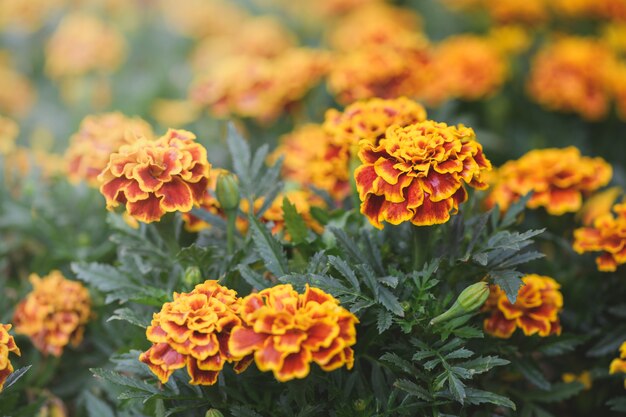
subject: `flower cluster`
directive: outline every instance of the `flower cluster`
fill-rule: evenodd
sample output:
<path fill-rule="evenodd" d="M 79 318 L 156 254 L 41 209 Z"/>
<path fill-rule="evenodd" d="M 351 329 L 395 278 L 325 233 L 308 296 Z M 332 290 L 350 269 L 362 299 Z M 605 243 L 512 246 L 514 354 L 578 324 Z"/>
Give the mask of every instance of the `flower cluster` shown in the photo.
<path fill-rule="evenodd" d="M 530 151 L 519 159 L 508 162 L 501 166 L 494 175 L 494 183 L 485 204 L 490 208 L 497 204 L 501 210 L 506 211 L 511 204 L 530 192 L 534 193 L 526 205 L 530 208 L 544 207 L 549 214 L 556 215 L 561 215 L 567 212 L 575 212 L 581 208 L 582 197 L 605 185 L 610 181 L 612 174 L 612 167 L 601 158 L 593 158 L 581 156 L 580 151 L 576 147 L 554 148 Z"/>
<path fill-rule="evenodd" d="M 613 359 L 610 365 L 609 372 L 611 374 L 622 373 L 626 373 L 626 341 L 620 347 L 620 357 Z M 626 379 L 624 382 L 625 389 L 626 387 Z"/>
<path fill-rule="evenodd" d="M 609 213 L 601 215 L 594 220 L 592 227 L 586 227 L 580 228 L 574 231 L 574 240 L 573 247 L 575 251 L 579 253 L 590 252 L 604 252 L 596 260 L 599 271 L 615 271 L 619 265 L 626 263 L 626 202 L 613 206 L 614 215 Z"/>
<path fill-rule="evenodd" d="M 405 126 L 426 120 L 426 112 L 423 106 L 402 96 L 401 98 L 387 100 L 376 98 L 354 102 L 342 111 L 332 109 L 327 111 L 323 125 L 306 125 L 281 139 L 281 145 L 277 148 L 275 155 L 284 154 L 283 173 L 284 177 L 297 182 L 304 187 L 312 186 L 327 192 L 337 201 L 343 200 L 349 193 L 350 159 L 356 154 L 359 141 L 364 140 L 376 145 L 389 127 L 393 125 Z"/>
<path fill-rule="evenodd" d="M 238 315 L 240 303 L 235 291 L 225 288 L 212 279 L 198 285 L 189 293 L 174 293 L 173 301 L 164 304 L 160 312 L 154 314 L 152 321 L 146 332 L 147 339 L 153 343 L 152 347 L 141 354 L 139 359 L 149 367 L 162 383 L 166 383 L 175 370 L 186 367 L 190 378 L 190 383 L 196 385 L 213 385 L 226 362 L 234 363 L 235 372 L 242 372 L 251 362 L 243 355 L 233 354 L 229 347 L 229 341 L 233 328 L 241 324 L 241 320 Z"/>
<path fill-rule="evenodd" d="M 207 160 L 206 148 L 195 142 L 195 135 L 187 131 L 170 129 L 165 135 L 154 141 L 143 138 L 138 139 L 132 143 L 121 147 L 117 152 L 111 154 L 109 162 L 98 178 L 101 182 L 100 191 L 105 197 L 108 210 L 124 203 L 129 214 L 138 220 L 148 223 L 160 220 L 165 213 L 178 211 L 187 212 L 200 202 L 206 192 L 209 178 L 210 165 Z"/>
<path fill-rule="evenodd" d="M 85 326 L 91 315 L 91 301 L 88 290 L 78 282 L 68 280 L 58 271 L 53 271 L 48 275 L 42 278 L 35 274 L 31 274 L 30 279 L 33 289 L 22 302 L 17 305 L 13 319 L 16 333 L 29 336 L 32 342 L 42 353 L 57 356 L 61 355 L 65 346 L 70 343 L 76 347 L 82 340 Z"/>
<path fill-rule="evenodd" d="M 560 286 L 553 278 L 532 274 L 522 278 L 524 285 L 519 289 L 516 302 L 512 304 L 508 299 L 505 293 L 497 285 L 491 285 L 489 298 L 482 309 L 492 314 L 484 320 L 484 328 L 487 333 L 500 338 L 510 338 L 517 328 L 521 328 L 524 334 L 528 336 L 535 334 L 544 337 L 554 334 L 560 334 L 561 328 L 558 314 L 563 308 L 563 296 L 559 290 Z"/>
<path fill-rule="evenodd" d="M 12 373 L 14 369 L 9 358 L 9 353 L 13 353 L 19 356 L 21 355 L 20 349 L 16 345 L 13 337 L 7 332 L 13 327 L 9 324 L 4 324 L 0 323 L 0 392 L 1 392 L 8 376 Z"/>
<path fill-rule="evenodd" d="M 97 178 L 107 165 L 110 155 L 123 145 L 130 144 L 139 137 L 153 139 L 152 129 L 148 123 L 138 117 L 130 118 L 118 112 L 88 116 L 81 122 L 78 132 L 70 137 L 70 142 L 65 154 L 68 177 L 71 181 L 76 182 L 83 180 L 93 187 L 100 186 Z"/>
<path fill-rule="evenodd" d="M 353 314 L 341 307 L 336 299 L 320 290 L 307 286 L 304 294 L 298 294 L 290 284 L 273 287 L 245 297 L 242 301 L 240 313 L 242 324 L 233 328 L 229 346 L 231 352 L 241 356 L 253 354 L 255 362 L 261 371 L 272 371 L 276 379 L 283 382 L 309 375 L 311 362 L 316 362 L 324 371 L 331 371 L 345 365 L 349 370 L 353 367 L 354 353 L 351 347 L 356 343 L 356 333 L 355 326 L 358 320 Z"/>
<path fill-rule="evenodd" d="M 532 66 L 529 80 L 527 85 L 530 96 L 541 105 L 551 110 L 576 113 L 589 120 L 598 120 L 605 116 L 609 107 L 610 97 L 610 80 L 616 64 L 612 51 L 599 41 L 578 37 L 562 37 L 543 47 L 535 57 Z"/>
<path fill-rule="evenodd" d="M 120 33 L 97 18 L 88 14 L 77 13 L 66 16 L 50 38 L 46 47 L 46 71 L 49 76 L 54 79 L 66 77 L 79 76 L 95 71 L 111 72 L 117 69 L 125 58 L 126 42 Z"/>
<path fill-rule="evenodd" d="M 356 186 L 362 202 L 361 211 L 375 227 L 383 229 L 383 220 L 395 225 L 407 221 L 417 225 L 428 225 L 444 223 L 449 220 L 451 212 L 455 214 L 460 203 L 466 201 L 467 195 L 464 184 L 480 189 L 487 187 L 481 180 L 483 172 L 491 169 L 491 163 L 484 157 L 481 146 L 476 140 L 474 131 L 461 125 L 456 127 L 432 121 L 426 121 L 403 127 L 395 125 L 387 129 L 385 136 L 376 145 L 364 140 L 360 142 L 359 157 L 362 163 L 355 171 Z"/>
<path fill-rule="evenodd" d="M 19 132 L 19 127 L 16 122 L 8 118 L 0 116 L 0 155 L 6 155 L 12 152 L 15 148 L 15 141 Z"/>

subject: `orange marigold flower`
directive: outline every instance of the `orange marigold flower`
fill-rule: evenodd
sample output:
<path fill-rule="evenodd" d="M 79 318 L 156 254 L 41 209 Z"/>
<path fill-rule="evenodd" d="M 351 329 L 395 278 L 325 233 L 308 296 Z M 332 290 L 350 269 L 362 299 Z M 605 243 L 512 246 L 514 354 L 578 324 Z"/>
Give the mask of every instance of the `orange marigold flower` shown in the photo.
<path fill-rule="evenodd" d="M 611 212 L 611 208 L 623 191 L 620 187 L 611 187 L 595 194 L 585 201 L 577 215 L 583 225 L 588 226 L 592 225 L 596 218 Z"/>
<path fill-rule="evenodd" d="M 603 118 L 607 113 L 609 101 L 609 88 L 610 78 L 616 62 L 613 52 L 601 42 L 580 37 L 562 37 L 543 47 L 534 58 L 527 86 L 527 90 L 531 97 L 541 105 L 550 110 L 576 113 L 588 120 L 594 121 Z"/>
<path fill-rule="evenodd" d="M 168 26 L 175 31 L 189 37 L 200 38 L 232 33 L 241 28 L 241 23 L 245 20 L 247 13 L 241 8 L 232 2 L 221 0 L 185 0 L 183 3 L 175 0 L 159 0 L 158 2 L 164 19 Z"/>
<path fill-rule="evenodd" d="M 345 365 L 349 370 L 353 367 L 354 353 L 351 347 L 356 343 L 356 333 L 355 326 L 358 320 L 352 313 L 340 306 L 338 300 L 319 289 L 306 286 L 305 294 L 298 294 L 290 284 L 276 286 L 248 296 L 243 299 L 240 311 L 242 324 L 233 328 L 229 344 L 230 352 L 241 356 L 253 354 L 255 362 L 260 371 L 272 371 L 276 379 L 281 382 L 306 377 L 310 371 L 310 363 L 315 361 L 324 371 L 331 371 Z"/>
<path fill-rule="evenodd" d="M 94 71 L 112 72 L 117 69 L 125 58 L 126 50 L 126 42 L 122 35 L 113 27 L 106 24 L 94 16 L 80 13 L 66 15 L 50 38 L 46 46 L 46 62 L 45 69 L 47 74 L 53 78 L 61 78 L 67 76 L 78 76 Z"/>
<path fill-rule="evenodd" d="M 23 117 L 29 112 L 36 99 L 36 91 L 32 85 L 31 81 L 25 76 L 4 62 L 0 62 L 0 113 L 8 115 L 12 117 Z"/>
<path fill-rule="evenodd" d="M 15 141 L 19 132 L 19 127 L 16 122 L 8 118 L 0 116 L 0 155 L 6 155 L 12 152 L 15 148 Z"/>
<path fill-rule="evenodd" d="M 561 378 L 563 382 L 568 383 L 577 382 L 583 385 L 585 390 L 588 390 L 592 388 L 592 384 L 593 380 L 591 374 L 592 373 L 588 371 L 584 371 L 579 374 L 571 373 L 566 373 L 562 374 L 562 378 Z"/>
<path fill-rule="evenodd" d="M 9 324 L 4 324 L 0 323 L 0 393 L 2 390 L 5 382 L 8 377 L 14 370 L 11 362 L 9 359 L 9 353 L 13 353 L 19 356 L 21 355 L 20 349 L 16 345 L 13 337 L 7 332 L 13 327 Z"/>
<path fill-rule="evenodd" d="M 65 154 L 68 176 L 71 181 L 76 182 L 83 180 L 93 187 L 99 186 L 98 176 L 106 167 L 112 153 L 117 150 L 123 145 L 130 144 L 139 137 L 153 139 L 152 129 L 148 123 L 138 117 L 130 118 L 118 112 L 98 115 L 90 115 L 83 119 L 77 132 L 70 139 L 70 143 Z"/>
<path fill-rule="evenodd" d="M 17 305 L 13 318 L 16 333 L 29 336 L 32 342 L 42 353 L 57 356 L 61 355 L 65 346 L 70 343 L 75 347 L 82 341 L 85 326 L 91 315 L 91 299 L 88 291 L 81 283 L 67 279 L 57 270 L 42 278 L 35 274 L 31 274 L 29 278 L 33 289 L 22 302 Z"/>
<path fill-rule="evenodd" d="M 581 208 L 583 196 L 588 194 L 607 184 L 612 176 L 612 168 L 604 159 L 581 156 L 580 151 L 574 147 L 552 148 L 530 151 L 519 159 L 508 162 L 498 169 L 494 176 L 495 180 L 486 202 L 487 207 L 492 207 L 497 203 L 501 210 L 506 211 L 511 204 L 530 192 L 534 192 L 526 206 L 533 209 L 543 206 L 550 215 L 561 215 L 567 212 L 576 212 Z"/>
<path fill-rule="evenodd" d="M 216 183 L 219 176 L 224 173 L 228 173 L 227 170 L 219 168 L 212 168 L 209 173 L 208 190 L 202 197 L 199 203 L 199 207 L 218 217 L 225 217 L 225 214 L 215 196 Z M 211 228 L 210 224 L 189 213 L 183 213 L 182 217 L 184 221 L 186 230 L 193 232 L 197 232 L 204 229 Z"/>
<path fill-rule="evenodd" d="M 620 348 L 620 357 L 613 359 L 610 365 L 609 372 L 610 374 L 621 373 L 626 373 L 626 342 L 623 342 Z M 626 387 L 626 379 L 624 382 L 625 389 Z"/>
<path fill-rule="evenodd" d="M 98 178 L 101 182 L 100 192 L 105 196 L 108 210 L 125 203 L 127 212 L 138 220 L 147 223 L 159 220 L 165 213 L 178 211 L 189 212 L 194 205 L 198 205 L 206 192 L 209 178 L 210 165 L 207 160 L 207 152 L 203 146 L 195 142 L 195 135 L 187 131 L 170 129 L 165 135 L 153 141 L 141 137 L 129 145 L 124 145 L 116 152 L 112 154 L 106 167 Z"/>
<path fill-rule="evenodd" d="M 613 211 L 615 215 L 608 213 L 601 215 L 594 220 L 592 227 L 585 227 L 574 230 L 574 242 L 573 247 L 576 252 L 581 254 L 585 252 L 605 252 L 595 259 L 599 271 L 611 272 L 616 270 L 619 265 L 626 263 L 626 201 L 613 206 Z"/>
<path fill-rule="evenodd" d="M 559 290 L 560 286 L 553 278 L 532 274 L 522 278 L 524 285 L 519 289 L 517 299 L 514 304 L 510 303 L 505 293 L 496 285 L 490 286 L 491 294 L 483 309 L 491 313 L 491 316 L 484 320 L 484 328 L 487 333 L 500 338 L 509 338 L 520 327 L 526 336 L 537 334 L 542 337 L 561 333 L 561 328 L 558 314 L 563 308 L 563 296 Z"/>
<path fill-rule="evenodd" d="M 240 310 L 240 302 L 235 291 L 222 286 L 215 280 L 209 280 L 199 284 L 189 293 L 174 293 L 172 302 L 165 303 L 159 313 L 154 313 L 152 321 L 146 332 L 147 339 L 153 343 L 151 348 L 140 355 L 139 359 L 146 364 L 162 383 L 166 383 L 175 370 L 186 367 L 190 378 L 190 383 L 196 385 L 213 385 L 226 362 L 234 363 L 235 372 L 243 372 L 250 363 L 252 357 L 246 358 L 247 354 L 239 355 L 229 349 L 229 341 L 233 328 L 241 324 L 238 314 Z"/>
<path fill-rule="evenodd" d="M 395 225 L 408 221 L 418 226 L 444 223 L 449 220 L 451 212 L 456 214 L 459 204 L 468 199 L 464 183 L 481 190 L 487 186 L 481 180 L 482 173 L 491 169 L 491 163 L 485 157 L 472 129 L 460 125 L 456 127 L 432 121 L 426 121 L 403 127 L 395 125 L 387 129 L 385 136 L 376 145 L 364 140 L 360 142 L 359 157 L 363 163 L 355 171 L 356 186 L 362 202 L 361 211 L 376 228 L 383 229 L 383 220 Z"/>
<path fill-rule="evenodd" d="M 484 6 L 493 20 L 501 24 L 518 23 L 523 23 L 529 25 L 536 25 L 546 21 L 549 17 L 548 5 L 545 0 L 485 0 Z"/>
<path fill-rule="evenodd" d="M 161 125 L 176 128 L 192 123 L 200 117 L 200 108 L 196 105 L 188 100 L 158 99 L 152 104 L 150 112 L 153 118 Z"/>

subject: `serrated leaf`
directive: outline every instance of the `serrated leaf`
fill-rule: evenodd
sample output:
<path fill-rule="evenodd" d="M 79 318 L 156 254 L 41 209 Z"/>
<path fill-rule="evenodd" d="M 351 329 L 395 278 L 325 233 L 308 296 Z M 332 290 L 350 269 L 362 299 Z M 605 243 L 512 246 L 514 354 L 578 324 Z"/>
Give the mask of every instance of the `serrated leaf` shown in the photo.
<path fill-rule="evenodd" d="M 240 181 L 247 187 L 249 184 L 250 177 L 249 173 L 249 169 L 251 158 L 250 148 L 247 142 L 237 130 L 233 123 L 229 121 L 228 126 L 227 144 L 233 162 L 234 172 L 239 178 Z"/>
<path fill-rule="evenodd" d="M 358 280 L 354 272 L 347 263 L 343 259 L 333 256 L 329 256 L 328 259 L 329 263 L 347 280 L 348 280 L 354 289 L 360 290 L 360 285 Z"/>
<path fill-rule="evenodd" d="M 422 400 L 426 401 L 430 401 L 432 398 L 429 392 L 423 388 L 412 382 L 406 379 L 399 379 L 394 382 L 394 387 L 395 387 L 405 392 L 410 396 L 413 396 Z"/>
<path fill-rule="evenodd" d="M 378 278 L 378 281 L 382 283 L 391 288 L 396 288 L 399 282 L 398 278 L 394 276 L 386 276 Z"/>
<path fill-rule="evenodd" d="M 404 311 L 397 297 L 388 289 L 384 287 L 379 287 L 377 301 L 383 305 L 387 310 L 400 317 L 404 317 Z"/>
<path fill-rule="evenodd" d="M 115 417 L 115 414 L 112 408 L 105 402 L 88 391 L 85 391 L 83 396 L 85 400 L 85 408 L 87 412 L 90 417 Z"/>
<path fill-rule="evenodd" d="M 576 347 L 585 342 L 587 338 L 581 337 L 573 337 L 569 338 L 564 336 L 555 337 L 553 341 L 549 341 L 538 348 L 538 351 L 548 356 L 556 356 L 560 355 L 564 353 L 573 351 Z"/>
<path fill-rule="evenodd" d="M 249 169 L 250 177 L 253 178 L 258 178 L 260 175 L 265 164 L 269 150 L 269 144 L 264 144 L 258 148 L 254 155 Z"/>
<path fill-rule="evenodd" d="M 33 365 L 30 365 L 23 367 L 16 370 L 11 373 L 7 378 L 4 384 L 2 393 L 3 392 L 5 392 L 21 378 L 32 366 Z"/>
<path fill-rule="evenodd" d="M 254 288 L 260 290 L 270 287 L 272 284 L 268 280 L 264 279 L 262 275 L 254 271 L 246 265 L 241 264 L 237 266 L 237 269 L 244 280 L 250 285 Z"/>
<path fill-rule="evenodd" d="M 377 327 L 379 334 L 381 334 L 391 326 L 392 322 L 392 316 L 388 311 L 381 309 L 378 310 L 377 319 Z"/>
<path fill-rule="evenodd" d="M 112 315 L 106 321 L 121 320 L 126 321 L 132 324 L 145 329 L 149 323 L 144 317 L 142 317 L 136 312 L 129 308 L 121 308 L 114 311 Z"/>
<path fill-rule="evenodd" d="M 95 263 L 75 263 L 77 262 L 71 264 L 71 269 L 81 281 L 88 283 L 99 290 L 105 293 L 111 292 L 120 288 L 126 288 L 131 287 L 131 285 L 126 277 L 122 275 L 118 269 L 110 265 Z"/>
<path fill-rule="evenodd" d="M 524 274 L 515 270 L 497 270 L 493 271 L 490 271 L 489 274 L 493 280 L 505 293 L 509 301 L 513 304 L 515 303 L 519 289 L 523 286 L 523 282 L 521 278 Z"/>
<path fill-rule="evenodd" d="M 454 359 L 465 359 L 470 357 L 475 353 L 470 350 L 465 348 L 461 348 L 447 354 L 443 357 L 447 360 Z"/>
<path fill-rule="evenodd" d="M 480 265 L 485 266 L 487 265 L 488 261 L 488 254 L 486 253 L 477 253 L 472 256 L 472 260 Z"/>
<path fill-rule="evenodd" d="M 574 382 L 568 383 L 561 382 L 553 384 L 548 391 L 540 392 L 533 392 L 526 395 L 528 399 L 543 403 L 550 403 L 563 401 L 576 395 L 584 389 L 584 385 L 579 382 Z"/>
<path fill-rule="evenodd" d="M 329 230 L 335 237 L 340 249 L 350 258 L 352 259 L 354 263 L 363 264 L 369 264 L 368 259 L 363 256 L 361 250 L 353 239 L 351 239 L 345 231 L 334 227 L 328 227 Z"/>
<path fill-rule="evenodd" d="M 521 360 L 514 363 L 515 368 L 530 382 L 539 388 L 546 391 L 551 389 L 551 384 L 546 379 L 541 371 L 528 361 Z"/>
<path fill-rule="evenodd" d="M 448 386 L 453 397 L 456 400 L 463 405 L 466 397 L 465 385 L 454 373 L 449 373 L 448 378 Z"/>
<path fill-rule="evenodd" d="M 602 356 L 616 352 L 624 341 L 624 336 L 626 333 L 626 326 L 619 325 L 609 331 L 605 332 L 605 334 L 587 353 L 588 356 L 597 357 Z"/>
<path fill-rule="evenodd" d="M 466 401 L 468 404 L 477 405 L 485 403 L 489 403 L 498 406 L 509 408 L 516 411 L 516 407 L 515 403 L 506 397 L 490 392 L 478 389 L 466 387 L 465 391 L 467 395 L 466 397 Z"/>
<path fill-rule="evenodd" d="M 114 384 L 131 388 L 153 394 L 157 394 L 160 392 L 157 388 L 142 381 L 134 379 L 116 372 L 110 370 L 99 368 L 93 368 L 89 370 L 96 376 Z"/>
<path fill-rule="evenodd" d="M 508 227 L 514 224 L 519 214 L 521 214 L 524 210 L 528 201 L 529 201 L 532 196 L 532 193 L 528 193 L 510 206 L 503 217 L 499 225 L 502 229 Z"/>
<path fill-rule="evenodd" d="M 291 238 L 291 241 L 295 244 L 300 244 L 305 243 L 308 235 L 308 228 L 302 216 L 297 211 L 295 205 L 290 202 L 287 197 L 283 197 L 282 207 L 284 215 L 285 226 Z"/>
<path fill-rule="evenodd" d="M 529 252 L 520 253 L 510 257 L 497 265 L 493 265 L 499 268 L 511 268 L 511 267 L 530 262 L 530 261 L 542 258 L 546 256 L 542 253 L 535 251 L 527 251 Z"/>
<path fill-rule="evenodd" d="M 367 308 L 375 304 L 374 301 L 370 300 L 359 300 L 351 305 L 349 309 L 353 314 L 357 313 L 361 310 L 365 308 Z"/>
<path fill-rule="evenodd" d="M 384 354 L 380 358 L 380 360 L 387 362 L 394 365 L 400 369 L 404 372 L 408 374 L 415 374 L 417 370 L 412 363 L 402 358 L 394 353 L 389 352 Z"/>
<path fill-rule="evenodd" d="M 287 274 L 287 259 L 284 253 L 281 245 L 270 233 L 265 226 L 261 223 L 253 216 L 249 216 L 250 228 L 252 234 L 252 238 L 255 245 L 268 270 L 276 276 L 281 277 Z"/>
<path fill-rule="evenodd" d="M 457 366 L 472 370 L 473 374 L 480 374 L 486 372 L 495 367 L 508 365 L 510 362 L 507 360 L 503 359 L 493 356 L 482 356 L 474 359 L 457 364 Z"/>

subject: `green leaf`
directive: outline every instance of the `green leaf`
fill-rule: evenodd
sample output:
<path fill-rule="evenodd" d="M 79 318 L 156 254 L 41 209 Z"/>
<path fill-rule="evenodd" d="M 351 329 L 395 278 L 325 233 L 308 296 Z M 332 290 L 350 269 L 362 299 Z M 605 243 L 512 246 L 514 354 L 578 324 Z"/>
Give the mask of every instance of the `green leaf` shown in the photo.
<path fill-rule="evenodd" d="M 379 334 L 381 334 L 391 326 L 392 322 L 392 316 L 389 312 L 382 309 L 380 309 L 379 311 L 378 309 L 377 320 L 377 327 Z"/>
<path fill-rule="evenodd" d="M 515 270 L 497 270 L 488 272 L 490 276 L 494 281 L 494 283 L 498 285 L 505 293 L 510 302 L 514 304 L 516 300 L 519 289 L 524 285 L 521 279 L 524 274 Z"/>
<path fill-rule="evenodd" d="M 482 266 L 486 266 L 488 262 L 488 254 L 486 253 L 477 253 L 472 256 L 472 260 Z"/>
<path fill-rule="evenodd" d="M 495 367 L 508 365 L 510 362 L 507 360 L 503 359 L 493 356 L 482 356 L 471 360 L 463 362 L 458 364 L 458 366 L 471 370 L 473 374 L 480 374 L 486 372 Z"/>
<path fill-rule="evenodd" d="M 264 279 L 262 275 L 252 270 L 249 266 L 243 264 L 237 265 L 237 269 L 246 282 L 254 288 L 260 290 L 268 288 L 272 285 L 270 281 Z"/>
<path fill-rule="evenodd" d="M 115 417 L 115 414 L 112 409 L 107 403 L 95 396 L 89 391 L 84 391 L 83 397 L 85 401 L 85 408 L 87 412 L 90 417 Z"/>
<path fill-rule="evenodd" d="M 250 148 L 247 142 L 237 130 L 232 122 L 228 122 L 228 128 L 227 143 L 233 162 L 234 172 L 239 178 L 239 179 L 244 186 L 248 187 L 250 179 L 249 170 L 251 155 Z"/>
<path fill-rule="evenodd" d="M 295 205 L 290 202 L 286 196 L 283 199 L 282 207 L 284 215 L 285 226 L 294 244 L 300 244 L 305 243 L 308 235 L 308 228 L 302 216 L 297 211 Z"/>
<path fill-rule="evenodd" d="M 445 355 L 444 357 L 446 360 L 457 359 L 465 359 L 470 357 L 475 353 L 465 348 L 461 348 L 456 350 Z"/>
<path fill-rule="evenodd" d="M 377 300 L 379 302 L 389 311 L 398 316 L 404 317 L 404 311 L 398 299 L 390 290 L 386 288 L 381 286 L 379 288 Z"/>
<path fill-rule="evenodd" d="M 579 382 L 573 382 L 569 383 L 559 382 L 552 385 L 548 391 L 536 391 L 526 395 L 527 399 L 543 403 L 550 403 L 559 402 L 570 398 L 578 394 L 584 389 L 584 385 Z"/>
<path fill-rule="evenodd" d="M 618 397 L 610 399 L 606 404 L 612 409 L 610 410 L 621 412 L 626 412 L 626 396 L 622 397 Z"/>
<path fill-rule="evenodd" d="M 528 361 L 522 360 L 514 363 L 515 368 L 530 382 L 539 388 L 546 391 L 551 389 L 551 384 L 545 378 L 540 370 L 533 364 Z"/>
<path fill-rule="evenodd" d="M 514 224 L 519 214 L 521 214 L 524 210 L 528 201 L 529 201 L 532 196 L 532 193 L 529 193 L 524 196 L 520 198 L 517 202 L 513 203 L 506 212 L 499 226 L 502 228 L 506 228 Z"/>
<path fill-rule="evenodd" d="M 265 226 L 261 223 L 253 216 L 249 216 L 250 227 L 252 234 L 252 238 L 255 245 L 268 270 L 276 276 L 281 277 L 287 274 L 287 259 L 281 245 L 270 233 Z"/>
<path fill-rule="evenodd" d="M 515 403 L 506 397 L 490 392 L 469 387 L 465 389 L 467 395 L 466 400 L 468 404 L 477 405 L 487 403 L 512 409 L 512 410 L 516 410 L 516 407 Z"/>
<path fill-rule="evenodd" d="M 232 407 L 231 406 L 230 411 L 233 417 L 263 417 L 263 416 L 252 409 L 248 407 L 241 405 L 236 405 Z"/>
<path fill-rule="evenodd" d="M 92 368 L 91 371 L 95 376 L 106 380 L 114 384 L 131 388 L 135 390 L 141 391 L 152 394 L 157 394 L 160 392 L 157 388 L 142 381 L 134 379 L 116 372 L 109 370 L 101 368 Z"/>
<path fill-rule="evenodd" d="M 347 263 L 343 259 L 333 256 L 329 256 L 328 259 L 329 263 L 345 278 L 349 281 L 353 288 L 359 291 L 360 289 L 360 285 L 358 280 L 354 272 Z"/>
<path fill-rule="evenodd" d="M 110 265 L 95 263 L 75 263 L 77 262 L 71 264 L 72 271 L 76 274 L 78 279 L 88 283 L 99 290 L 105 293 L 108 293 L 121 288 L 127 288 L 131 286 L 126 276 L 122 275 L 118 269 Z"/>
<path fill-rule="evenodd" d="M 417 373 L 417 369 L 413 365 L 412 363 L 402 358 L 395 353 L 388 352 L 384 354 L 380 357 L 380 360 L 384 361 L 396 366 L 404 372 L 413 375 Z"/>
<path fill-rule="evenodd" d="M 399 379 L 394 382 L 394 387 L 395 387 L 405 392 L 409 395 L 420 399 L 426 401 L 432 400 L 432 397 L 429 392 L 425 389 L 410 381 L 406 379 Z"/>
<path fill-rule="evenodd" d="M 568 337 L 563 335 L 554 337 L 552 341 L 549 341 L 538 348 L 538 351 L 542 353 L 547 356 L 557 356 L 567 352 L 571 352 L 578 346 L 585 342 L 588 338 L 587 337 L 575 336 Z"/>
<path fill-rule="evenodd" d="M 1 392 L 5 392 L 21 378 L 32 366 L 33 365 L 29 365 L 24 367 L 23 367 L 16 370 L 10 374 L 9 375 L 6 380 L 4 384 L 3 391 Z"/>
<path fill-rule="evenodd" d="M 112 315 L 106 321 L 121 320 L 126 321 L 132 324 L 143 328 L 147 328 L 149 322 L 146 318 L 141 316 L 135 311 L 129 308 L 121 308 L 114 311 Z"/>
<path fill-rule="evenodd" d="M 455 399 L 463 405 L 465 400 L 466 396 L 465 384 L 453 373 L 449 373 L 448 378 L 448 386 L 453 397 Z"/>

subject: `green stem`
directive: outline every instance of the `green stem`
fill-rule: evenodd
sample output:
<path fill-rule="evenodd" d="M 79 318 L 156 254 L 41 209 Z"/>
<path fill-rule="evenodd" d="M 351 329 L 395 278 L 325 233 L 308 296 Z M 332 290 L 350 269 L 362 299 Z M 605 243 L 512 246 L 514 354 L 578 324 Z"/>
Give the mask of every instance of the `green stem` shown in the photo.
<path fill-rule="evenodd" d="M 226 212 L 227 218 L 227 231 L 226 229 L 227 237 L 227 255 L 232 256 L 234 249 L 234 240 L 235 228 L 237 216 L 237 210 L 229 210 Z"/>
<path fill-rule="evenodd" d="M 412 226 L 412 259 L 412 270 L 421 270 L 427 258 L 428 250 L 428 241 L 427 236 L 423 227 Z"/>

